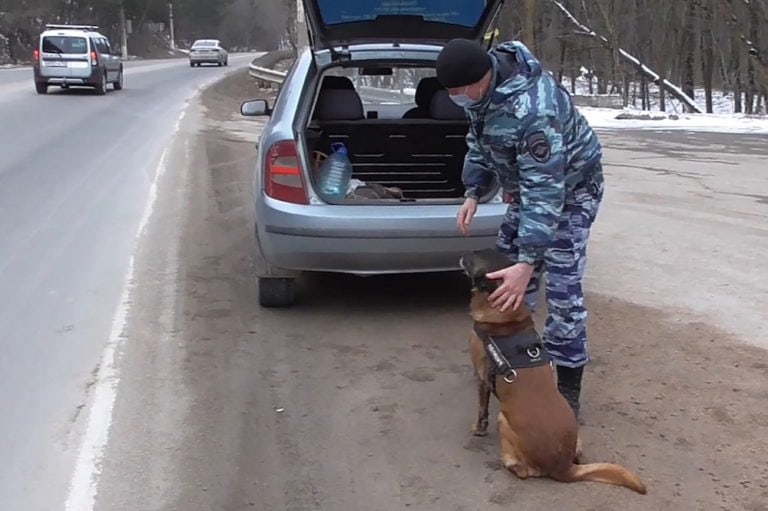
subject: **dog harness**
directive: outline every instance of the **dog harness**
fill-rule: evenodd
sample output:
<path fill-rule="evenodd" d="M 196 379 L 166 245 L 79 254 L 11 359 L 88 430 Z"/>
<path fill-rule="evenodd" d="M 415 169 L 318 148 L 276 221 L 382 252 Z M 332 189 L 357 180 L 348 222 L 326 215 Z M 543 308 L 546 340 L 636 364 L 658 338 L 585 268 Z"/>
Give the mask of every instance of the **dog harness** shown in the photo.
<path fill-rule="evenodd" d="M 551 363 L 549 356 L 538 333 L 532 329 L 511 335 L 499 336 L 491 336 L 481 329 L 479 325 L 475 322 L 474 331 L 482 341 L 489 359 L 487 379 L 492 392 L 496 395 L 496 376 L 502 376 L 508 384 L 514 383 L 517 377 L 517 370 L 520 369 L 540 367 Z"/>

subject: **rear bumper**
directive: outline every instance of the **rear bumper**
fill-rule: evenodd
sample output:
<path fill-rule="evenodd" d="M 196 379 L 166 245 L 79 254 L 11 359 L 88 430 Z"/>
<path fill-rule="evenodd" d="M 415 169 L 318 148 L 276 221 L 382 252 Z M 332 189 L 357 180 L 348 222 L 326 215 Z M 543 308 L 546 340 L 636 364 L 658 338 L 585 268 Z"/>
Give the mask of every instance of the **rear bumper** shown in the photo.
<path fill-rule="evenodd" d="M 214 63 L 223 62 L 226 58 L 222 56 L 212 55 L 208 55 L 194 56 L 190 55 L 189 60 L 193 63 Z"/>
<path fill-rule="evenodd" d="M 446 271 L 459 269 L 459 258 L 465 252 L 494 246 L 506 205 L 502 203 L 481 205 L 473 223 L 470 236 L 464 237 L 458 232 L 455 219 L 459 206 L 423 206 L 419 205 L 387 206 L 298 206 L 265 199 L 259 207 L 257 234 L 261 254 L 269 265 L 286 270 L 336 272 L 365 275 L 399 273 Z"/>
<path fill-rule="evenodd" d="M 43 74 L 39 67 L 35 65 L 34 70 L 34 80 L 38 83 L 45 83 L 51 85 L 71 85 L 94 86 L 99 85 L 102 72 L 101 68 L 90 68 L 87 73 L 81 75 L 69 76 L 57 76 L 51 68 L 47 69 Z"/>

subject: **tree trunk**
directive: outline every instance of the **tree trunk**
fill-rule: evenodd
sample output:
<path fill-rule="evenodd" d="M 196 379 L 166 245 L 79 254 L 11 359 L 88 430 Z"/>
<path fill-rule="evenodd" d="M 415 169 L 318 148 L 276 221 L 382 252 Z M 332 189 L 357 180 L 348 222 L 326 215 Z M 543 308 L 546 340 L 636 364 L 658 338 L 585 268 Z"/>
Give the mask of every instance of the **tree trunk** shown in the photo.
<path fill-rule="evenodd" d="M 578 75 L 577 70 L 577 66 L 573 65 L 575 66 L 571 66 L 571 94 L 574 95 L 576 94 L 576 82 Z"/>
<path fill-rule="evenodd" d="M 752 114 L 756 113 L 757 105 L 759 100 L 760 88 L 758 84 L 756 67 L 761 64 L 760 59 L 759 51 L 751 52 L 748 58 L 748 73 L 750 97 L 747 106 L 747 113 Z M 752 48 L 756 49 L 760 48 L 759 35 L 759 28 L 758 9 L 757 2 L 750 2 L 749 7 L 749 35 Z"/>
<path fill-rule="evenodd" d="M 658 82 L 659 104 L 659 110 L 662 112 L 666 112 L 666 101 L 664 74 L 667 69 L 667 53 L 663 41 L 658 41 L 656 50 L 657 56 L 657 68 L 662 79 Z"/>
<path fill-rule="evenodd" d="M 289 37 L 289 41 L 292 50 L 296 51 L 298 47 L 298 37 L 296 24 L 297 4 L 296 0 L 286 0 L 286 2 L 288 13 L 286 24 L 286 33 Z"/>
<path fill-rule="evenodd" d="M 732 50 L 731 60 L 732 66 L 732 70 L 731 70 L 734 81 L 734 113 L 742 113 L 743 109 L 742 106 L 742 98 L 743 90 L 741 76 L 741 53 L 738 45 L 734 44 Z"/>
<path fill-rule="evenodd" d="M 622 94 L 623 92 L 622 105 L 626 108 L 629 104 L 630 84 L 629 76 L 626 74 L 624 74 L 622 87 L 623 87 Z"/>
<path fill-rule="evenodd" d="M 525 4 L 526 8 L 526 14 L 523 41 L 535 55 L 539 51 L 536 46 L 535 31 L 535 25 L 537 14 L 538 0 L 526 0 Z"/>
<path fill-rule="evenodd" d="M 607 94 L 608 90 L 608 84 L 610 75 L 607 62 L 603 59 L 599 59 L 596 64 L 597 84 L 597 90 L 598 94 Z"/>
<path fill-rule="evenodd" d="M 558 71 L 558 82 L 562 83 L 563 77 L 565 70 L 565 64 L 567 57 L 568 50 L 568 46 L 565 38 L 560 38 L 560 55 Z"/>
<path fill-rule="evenodd" d="M 651 110 L 649 88 L 648 83 L 645 77 L 643 75 L 641 83 L 642 84 L 641 89 L 642 110 L 647 111 Z"/>
<path fill-rule="evenodd" d="M 695 98 L 695 60 L 696 46 L 695 42 L 696 12 L 696 0 L 688 0 L 685 7 L 685 18 L 683 34 L 682 49 L 684 53 L 683 58 L 682 73 L 681 82 L 683 91 L 691 98 Z"/>
<path fill-rule="evenodd" d="M 712 10 L 709 7 L 702 10 L 703 15 L 700 38 L 701 46 L 701 57 L 703 86 L 705 91 L 706 113 L 713 113 L 713 89 L 714 59 L 713 22 Z"/>

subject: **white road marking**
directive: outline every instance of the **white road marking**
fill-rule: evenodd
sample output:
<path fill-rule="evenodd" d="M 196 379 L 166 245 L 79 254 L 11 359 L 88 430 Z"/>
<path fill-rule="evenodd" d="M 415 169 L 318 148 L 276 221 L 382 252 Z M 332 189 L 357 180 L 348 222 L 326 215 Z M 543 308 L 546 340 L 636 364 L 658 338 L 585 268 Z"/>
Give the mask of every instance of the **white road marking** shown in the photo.
<path fill-rule="evenodd" d="M 109 338 L 104 350 L 94 386 L 93 400 L 89 410 L 85 432 L 81 440 L 73 474 L 71 478 L 65 503 L 65 511 L 94 511 L 104 456 L 108 443 L 120 378 L 118 359 L 125 337 L 125 332 L 131 308 L 131 299 L 134 288 L 136 258 L 132 253 L 124 281 L 120 299 L 112 324 Z M 153 213 L 158 193 L 158 183 L 166 172 L 169 155 L 187 112 L 186 107 L 178 118 L 168 144 L 162 154 L 149 191 L 149 195 L 135 236 L 134 255 Z M 162 300 L 164 308 L 159 319 L 169 337 L 173 335 L 175 319 L 175 284 L 177 280 L 179 241 L 170 252 L 166 270 L 167 279 L 163 291 Z M 238 70 L 231 69 L 207 81 L 198 90 L 198 94 L 207 87 Z M 185 141 L 184 156 L 188 162 L 191 158 L 189 142 Z"/>
<path fill-rule="evenodd" d="M 86 429 L 81 441 L 73 475 L 70 481 L 65 507 L 66 511 L 90 511 L 94 509 L 104 453 L 107 445 L 120 378 L 118 363 L 119 352 L 125 339 L 124 335 L 131 307 L 131 298 L 134 286 L 135 272 L 135 256 L 131 255 L 118 306 L 113 321 L 108 341 L 103 352 L 94 387 L 93 401 L 88 414 Z M 134 247 L 138 246 L 154 210 L 157 194 L 158 183 L 166 171 L 169 151 L 172 146 L 171 141 L 163 152 L 153 180 L 150 186 L 148 198 L 136 233 Z M 176 125 L 176 132 L 184 116 L 183 112 Z"/>

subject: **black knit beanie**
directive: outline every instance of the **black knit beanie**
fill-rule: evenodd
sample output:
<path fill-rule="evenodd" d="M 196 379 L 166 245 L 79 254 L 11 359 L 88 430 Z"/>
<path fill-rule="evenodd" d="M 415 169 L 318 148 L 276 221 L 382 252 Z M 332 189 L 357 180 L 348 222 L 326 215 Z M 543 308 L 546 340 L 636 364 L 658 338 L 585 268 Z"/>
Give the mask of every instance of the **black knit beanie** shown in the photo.
<path fill-rule="evenodd" d="M 438 79 L 445 88 L 454 88 L 466 86 L 478 82 L 492 67 L 491 57 L 478 42 L 466 39 L 453 39 L 441 50 L 436 63 L 436 71 Z"/>

